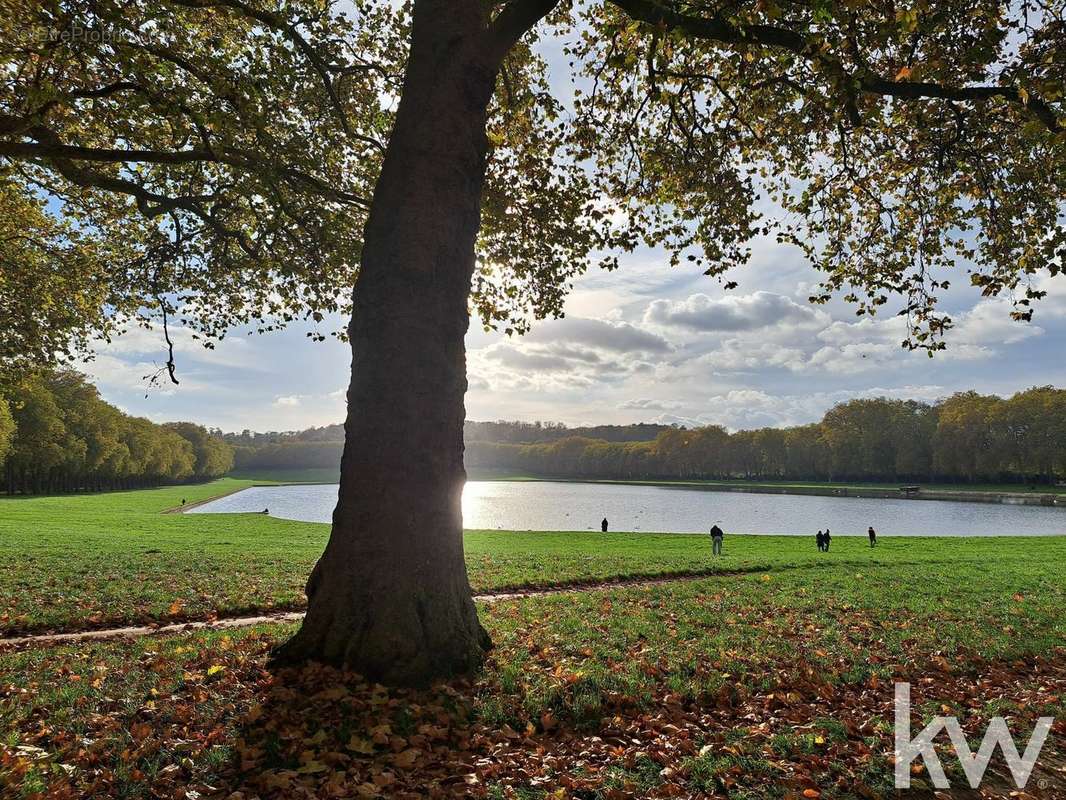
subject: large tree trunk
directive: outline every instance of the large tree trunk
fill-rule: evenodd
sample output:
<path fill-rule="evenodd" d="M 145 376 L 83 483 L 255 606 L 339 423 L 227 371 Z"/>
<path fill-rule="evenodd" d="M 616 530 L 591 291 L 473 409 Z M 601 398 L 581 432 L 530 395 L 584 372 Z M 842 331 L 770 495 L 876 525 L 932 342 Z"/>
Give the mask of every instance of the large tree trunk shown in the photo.
<path fill-rule="evenodd" d="M 463 556 L 461 505 L 466 378 L 464 341 L 486 154 L 485 118 L 496 70 L 484 55 L 484 4 L 477 0 L 441 0 L 416 4 L 412 44 L 402 98 L 368 220 L 350 330 L 353 356 L 339 494 L 330 541 L 307 584 L 309 610 L 299 633 L 275 653 L 280 662 L 315 660 L 351 668 L 372 680 L 410 686 L 477 668 L 491 642 L 477 620 Z"/>

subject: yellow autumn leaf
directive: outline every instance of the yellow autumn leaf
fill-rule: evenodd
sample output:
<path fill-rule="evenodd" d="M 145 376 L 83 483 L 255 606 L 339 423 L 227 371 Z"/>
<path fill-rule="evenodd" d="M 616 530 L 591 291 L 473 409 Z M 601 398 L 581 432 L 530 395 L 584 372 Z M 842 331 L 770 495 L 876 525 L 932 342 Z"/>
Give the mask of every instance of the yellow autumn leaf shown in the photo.
<path fill-rule="evenodd" d="M 349 751 L 367 755 L 373 754 L 375 751 L 374 745 L 368 740 L 364 738 L 352 735 L 346 746 Z"/>

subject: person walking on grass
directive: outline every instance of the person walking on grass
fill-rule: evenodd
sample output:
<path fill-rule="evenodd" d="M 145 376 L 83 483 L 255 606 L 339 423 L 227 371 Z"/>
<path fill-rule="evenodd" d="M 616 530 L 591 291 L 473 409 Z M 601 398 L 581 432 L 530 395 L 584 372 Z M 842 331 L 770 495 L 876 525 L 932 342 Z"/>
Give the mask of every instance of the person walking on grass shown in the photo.
<path fill-rule="evenodd" d="M 877 541 L 876 538 L 876 533 L 874 528 L 871 525 L 868 529 L 868 535 L 871 548 L 872 547 L 876 546 Z"/>
<path fill-rule="evenodd" d="M 715 556 L 720 556 L 722 553 L 722 547 L 724 536 L 724 532 L 716 523 L 710 530 L 710 534 L 712 541 L 712 551 Z"/>
<path fill-rule="evenodd" d="M 829 552 L 830 548 L 831 540 L 830 530 L 827 528 L 824 533 L 823 537 L 824 547 L 824 552 Z"/>
<path fill-rule="evenodd" d="M 601 522 L 601 532 L 605 533 L 608 532 L 609 525 L 606 517 L 604 517 Z"/>
<path fill-rule="evenodd" d="M 816 535 L 816 541 L 819 552 L 824 551 L 825 547 L 824 533 L 819 529 Z"/>

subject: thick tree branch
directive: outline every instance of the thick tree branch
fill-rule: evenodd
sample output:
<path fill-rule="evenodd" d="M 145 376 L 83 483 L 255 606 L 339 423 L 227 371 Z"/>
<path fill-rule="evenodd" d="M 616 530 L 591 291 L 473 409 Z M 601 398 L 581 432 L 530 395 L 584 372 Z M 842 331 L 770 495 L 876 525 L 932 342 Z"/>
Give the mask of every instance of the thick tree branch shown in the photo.
<path fill-rule="evenodd" d="M 493 20 L 488 31 L 490 53 L 497 62 L 502 60 L 519 39 L 558 5 L 559 0 L 511 0 L 497 15 Z"/>
<path fill-rule="evenodd" d="M 55 133 L 44 126 L 33 126 L 28 131 L 38 142 L 13 142 L 0 140 L 0 156 L 23 160 L 72 161 L 86 161 L 102 163 L 143 163 L 164 164 L 221 163 L 243 170 L 267 172 L 302 184 L 315 193 L 332 200 L 368 207 L 369 203 L 365 198 L 331 187 L 324 181 L 295 168 L 270 164 L 244 151 L 216 152 L 212 150 L 196 149 L 173 151 L 161 151 L 137 149 L 90 148 L 60 143 Z"/>
<path fill-rule="evenodd" d="M 20 159 L 51 159 L 60 158 L 107 163 L 132 163 L 177 164 L 217 162 L 223 161 L 211 152 L 197 149 L 174 151 L 170 152 L 134 149 L 127 150 L 123 149 L 89 148 L 72 145 L 0 141 L 0 155 Z"/>
<path fill-rule="evenodd" d="M 695 38 L 734 44 L 753 44 L 779 48 L 830 67 L 848 85 L 856 81 L 864 93 L 905 99 L 938 98 L 960 101 L 1000 98 L 1026 108 L 1051 131 L 1058 131 L 1061 126 L 1053 109 L 1042 100 L 1031 95 L 1025 99 L 1016 88 L 1008 86 L 989 86 L 955 87 L 925 82 L 888 80 L 875 75 L 849 73 L 839 61 L 822 55 L 805 36 L 790 29 L 767 25 L 737 26 L 718 15 L 701 17 L 679 12 L 654 0 L 609 0 L 618 8 L 636 20 L 677 30 Z M 857 112 L 849 96 L 849 114 L 854 122 Z"/>

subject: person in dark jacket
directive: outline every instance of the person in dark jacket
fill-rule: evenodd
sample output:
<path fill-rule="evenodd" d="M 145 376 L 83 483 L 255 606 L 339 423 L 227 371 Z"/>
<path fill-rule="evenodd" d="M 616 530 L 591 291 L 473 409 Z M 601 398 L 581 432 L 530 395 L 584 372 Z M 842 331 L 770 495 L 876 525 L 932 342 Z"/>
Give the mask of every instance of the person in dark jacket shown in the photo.
<path fill-rule="evenodd" d="M 876 533 L 874 528 L 871 525 L 868 529 L 868 535 L 871 548 L 872 547 L 876 546 L 877 541 L 876 538 Z"/>
<path fill-rule="evenodd" d="M 830 530 L 827 528 L 824 533 L 823 538 L 824 544 L 824 548 L 825 552 L 829 552 L 831 543 L 831 539 Z"/>
<path fill-rule="evenodd" d="M 817 546 L 819 551 L 824 551 L 825 547 L 824 535 L 822 531 L 819 529 L 816 535 L 816 540 Z"/>
<path fill-rule="evenodd" d="M 714 555 L 721 555 L 724 536 L 724 532 L 716 523 L 710 530 L 710 535 L 712 539 L 712 551 Z"/>
<path fill-rule="evenodd" d="M 608 527 L 609 527 L 607 518 L 606 517 L 601 520 L 601 531 L 604 533 L 608 532 Z"/>

